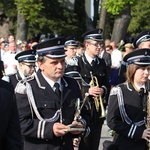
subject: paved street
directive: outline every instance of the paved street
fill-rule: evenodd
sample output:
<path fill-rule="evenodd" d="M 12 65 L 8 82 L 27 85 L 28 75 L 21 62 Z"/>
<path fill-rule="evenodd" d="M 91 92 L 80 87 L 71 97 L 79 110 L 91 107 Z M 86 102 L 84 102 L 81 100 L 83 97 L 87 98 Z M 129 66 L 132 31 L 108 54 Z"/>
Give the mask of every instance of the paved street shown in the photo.
<path fill-rule="evenodd" d="M 99 150 L 103 150 L 102 144 L 104 140 L 112 140 L 112 138 L 109 133 L 108 130 L 109 129 L 106 124 L 106 122 L 105 120 L 103 127 L 102 128 L 102 132 L 100 141 Z"/>

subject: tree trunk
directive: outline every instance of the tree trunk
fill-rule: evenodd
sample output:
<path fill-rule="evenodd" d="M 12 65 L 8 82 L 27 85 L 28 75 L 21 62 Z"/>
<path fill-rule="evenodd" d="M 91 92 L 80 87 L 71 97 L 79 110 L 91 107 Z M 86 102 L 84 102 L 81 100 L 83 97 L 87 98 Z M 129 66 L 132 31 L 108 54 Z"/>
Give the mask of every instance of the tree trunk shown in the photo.
<path fill-rule="evenodd" d="M 13 34 L 15 33 L 11 32 L 13 28 L 13 22 L 11 18 L 6 16 L 4 13 L 5 12 L 0 11 L 0 37 L 4 37 L 6 41 L 9 34 Z"/>
<path fill-rule="evenodd" d="M 28 23 L 24 16 L 23 15 L 23 14 L 18 11 L 17 18 L 17 30 L 16 39 L 23 40 L 21 41 L 26 40 L 27 40 L 28 27 Z"/>
<path fill-rule="evenodd" d="M 99 1 L 101 0 L 94 0 L 94 13 L 93 24 L 95 29 L 97 27 L 97 23 L 99 18 L 98 12 L 99 8 Z"/>
<path fill-rule="evenodd" d="M 101 10 L 99 16 L 99 20 L 98 27 L 103 29 L 103 33 L 105 30 L 105 26 L 106 22 L 107 10 L 103 7 L 105 6 L 101 5 Z M 106 2 L 106 0 L 102 0 L 101 3 L 102 4 Z"/>
<path fill-rule="evenodd" d="M 92 19 L 90 18 L 91 8 L 91 1 L 89 0 L 85 0 L 85 10 L 86 16 L 85 20 L 86 24 L 86 30 L 90 30 L 94 28 Z"/>
<path fill-rule="evenodd" d="M 130 23 L 131 17 L 130 10 L 130 6 L 128 5 L 125 11 L 121 14 L 117 16 L 114 22 L 113 33 L 112 31 L 111 41 L 115 41 L 117 43 L 121 42 L 120 41 L 120 40 L 125 39 L 128 27 Z"/>

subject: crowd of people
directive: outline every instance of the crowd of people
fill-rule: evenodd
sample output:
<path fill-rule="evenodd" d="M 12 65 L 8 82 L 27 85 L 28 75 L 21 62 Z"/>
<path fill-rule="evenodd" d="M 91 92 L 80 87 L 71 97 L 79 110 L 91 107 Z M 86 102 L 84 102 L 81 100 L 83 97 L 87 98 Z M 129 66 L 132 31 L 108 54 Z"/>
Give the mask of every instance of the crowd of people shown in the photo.
<path fill-rule="evenodd" d="M 60 36 L 47 39 L 41 37 L 40 41 L 34 41 L 30 44 L 26 41 L 15 40 L 14 35 L 9 35 L 7 41 L 3 38 L 0 38 L 0 45 L 1 81 L 0 85 L 1 93 L 0 97 L 1 101 L 0 108 L 4 114 L 9 108 L 9 114 L 1 116 L 0 148 L 6 150 L 30 150 L 34 149 L 41 150 L 98 150 L 99 148 L 102 127 L 105 119 L 109 128 L 114 131 L 113 147 L 118 150 L 122 150 L 126 149 L 131 150 L 146 150 L 150 135 L 150 130 L 146 125 L 150 120 L 150 114 L 147 114 L 148 85 L 150 70 L 150 32 L 145 30 L 140 33 L 134 40 L 133 43 L 124 43 L 124 51 L 121 51 L 115 42 L 108 39 L 103 39 L 103 34 L 102 29 L 92 29 L 82 34 L 83 42 L 78 41 L 72 36 L 67 37 Z M 112 146 L 108 144 L 105 148 L 109 149 Z M 142 88 L 143 94 L 140 93 Z"/>

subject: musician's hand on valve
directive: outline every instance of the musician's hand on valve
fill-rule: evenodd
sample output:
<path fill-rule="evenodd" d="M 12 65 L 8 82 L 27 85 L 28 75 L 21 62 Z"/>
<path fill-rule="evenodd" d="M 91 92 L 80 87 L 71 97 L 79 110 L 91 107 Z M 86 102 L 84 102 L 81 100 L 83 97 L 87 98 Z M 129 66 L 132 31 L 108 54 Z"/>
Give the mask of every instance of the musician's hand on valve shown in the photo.
<path fill-rule="evenodd" d="M 65 136 L 63 135 L 67 134 L 67 129 L 68 131 L 69 127 L 63 124 L 56 122 L 58 123 L 54 123 L 53 128 L 53 132 L 56 137 Z M 66 129 L 66 130 L 65 131 L 65 129 Z"/>
<path fill-rule="evenodd" d="M 146 128 L 148 129 L 145 129 L 142 135 L 142 139 L 145 139 L 146 141 L 150 142 L 150 138 L 149 140 L 150 136 L 150 128 Z"/>
<path fill-rule="evenodd" d="M 98 87 L 99 86 L 93 86 L 95 87 L 90 87 L 88 92 L 90 92 L 88 93 L 94 97 L 96 97 L 100 95 L 103 95 L 104 91 L 103 89 Z"/>

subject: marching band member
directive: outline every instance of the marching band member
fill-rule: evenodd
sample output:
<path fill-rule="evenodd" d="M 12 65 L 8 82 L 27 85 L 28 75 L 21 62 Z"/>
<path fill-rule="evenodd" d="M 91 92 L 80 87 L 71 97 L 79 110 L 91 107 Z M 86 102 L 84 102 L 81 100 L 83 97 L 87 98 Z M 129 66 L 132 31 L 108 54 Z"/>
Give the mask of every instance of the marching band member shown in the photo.
<path fill-rule="evenodd" d="M 135 38 L 133 42 L 133 44 L 134 48 L 139 49 L 146 48 L 150 48 L 150 31 L 144 30 L 138 34 Z"/>
<path fill-rule="evenodd" d="M 66 38 L 66 40 L 64 46 L 66 56 L 65 59 L 66 66 L 71 65 L 69 66 L 77 65 L 77 60 L 76 56 L 77 46 L 78 46 L 74 38 L 73 37 L 70 37 Z"/>
<path fill-rule="evenodd" d="M 13 86 L 9 83 L 1 79 L 2 75 L 0 72 L 0 113 L 1 111 L 0 120 L 0 149 L 3 150 L 22 150 L 21 147 L 21 134 L 20 130 L 19 119 L 16 102 L 14 94 L 14 90 Z M 3 67 L 3 63 L 4 62 L 0 61 L 0 69 L 1 73 L 4 68 Z"/>
<path fill-rule="evenodd" d="M 9 81 L 13 84 L 14 88 L 16 87 L 17 83 L 23 79 L 24 79 L 29 76 L 33 74 L 35 70 L 35 61 L 36 63 L 35 52 L 37 51 L 33 50 L 26 50 L 24 51 L 23 51 L 19 53 L 15 56 L 15 58 L 18 62 L 19 63 L 17 71 L 17 73 L 12 75 L 8 76 L 9 77 Z"/>
<path fill-rule="evenodd" d="M 146 142 L 148 141 L 149 143 L 150 133 L 150 129 L 146 127 L 146 120 L 145 122 L 146 113 L 147 89 L 147 85 L 148 77 L 150 73 L 150 50 L 148 49 L 139 49 L 128 54 L 124 57 L 124 61 L 128 63 L 127 71 L 126 73 L 127 81 L 112 88 L 109 99 L 108 104 L 107 124 L 109 128 L 115 131 L 116 133 L 114 137 L 114 142 L 117 147 L 117 150 L 134 150 L 132 149 L 141 150 L 147 150 L 147 146 Z"/>
<path fill-rule="evenodd" d="M 22 83 L 18 83 L 16 87 L 16 96 L 20 120 L 22 134 L 24 138 L 24 150 L 34 150 L 32 149 L 41 150 L 73 150 L 73 138 L 81 134 L 83 137 L 86 133 L 86 129 L 88 129 L 88 125 L 89 115 L 85 108 L 81 113 L 81 117 L 74 122 L 74 115 L 76 110 L 75 106 L 77 99 L 82 99 L 81 92 L 77 83 L 74 79 L 67 77 L 63 76 L 65 68 L 65 56 L 64 45 L 65 39 L 62 37 L 58 37 L 39 43 L 33 47 L 37 50 L 38 58 L 37 62 L 39 69 L 35 74 L 27 79 L 22 81 Z"/>
<path fill-rule="evenodd" d="M 90 84 L 92 79 L 91 74 L 97 78 L 97 83 L 93 83 L 96 85 L 89 87 L 85 88 L 85 92 L 87 92 L 90 94 L 91 112 L 91 120 L 90 124 L 91 126 L 91 130 L 90 134 L 85 140 L 87 150 L 98 150 L 99 145 L 100 141 L 102 125 L 103 125 L 105 118 L 105 116 L 101 117 L 102 111 L 102 109 L 96 110 L 96 106 L 95 105 L 97 100 L 93 100 L 96 98 L 99 102 L 99 98 L 102 97 L 103 101 L 104 99 L 106 100 L 108 96 L 109 86 L 110 88 L 108 81 L 107 69 L 106 65 L 105 60 L 98 57 L 100 50 L 100 49 L 102 42 L 102 29 L 95 29 L 85 32 L 82 36 L 84 39 L 85 51 L 82 56 L 78 58 L 78 65 L 80 68 L 80 73 L 84 81 L 88 84 Z"/>

